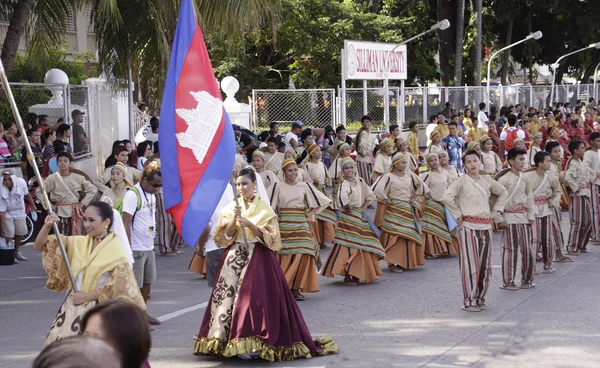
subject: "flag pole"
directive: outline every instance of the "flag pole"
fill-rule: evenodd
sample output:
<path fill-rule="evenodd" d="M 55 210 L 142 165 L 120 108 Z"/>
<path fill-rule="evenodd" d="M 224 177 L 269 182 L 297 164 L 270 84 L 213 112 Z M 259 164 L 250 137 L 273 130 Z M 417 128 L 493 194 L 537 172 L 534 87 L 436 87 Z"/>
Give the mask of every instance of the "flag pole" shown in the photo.
<path fill-rule="evenodd" d="M 51 204 L 45 189 L 44 183 L 35 160 L 27 135 L 13 95 L 4 69 L 1 60 L 0 62 L 0 76 L 3 88 L 9 101 L 15 121 L 22 137 L 24 137 L 24 147 L 27 153 L 27 159 L 36 177 L 42 193 L 42 200 L 45 204 L 49 215 L 53 213 Z M 74 276 L 73 276 L 66 251 L 61 237 L 59 236 L 60 232 L 57 223 L 53 224 L 54 233 L 57 234 L 57 239 L 59 247 L 71 284 L 73 292 L 78 292 Z"/>
<path fill-rule="evenodd" d="M 234 195 L 235 200 L 238 207 L 240 206 L 239 201 L 239 197 L 237 192 L 235 182 L 234 177 L 232 174 L 230 181 Z M 242 238 L 245 246 L 248 246 L 248 243 L 246 233 L 243 227 L 240 224 L 240 226 L 242 230 Z"/>

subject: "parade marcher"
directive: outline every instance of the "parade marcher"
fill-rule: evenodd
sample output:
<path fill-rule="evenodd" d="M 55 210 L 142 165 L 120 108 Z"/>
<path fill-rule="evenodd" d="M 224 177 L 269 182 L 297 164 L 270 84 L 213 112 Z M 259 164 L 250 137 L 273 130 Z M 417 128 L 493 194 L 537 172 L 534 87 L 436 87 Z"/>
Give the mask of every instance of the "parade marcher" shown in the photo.
<path fill-rule="evenodd" d="M 541 145 L 543 138 L 543 134 L 539 131 L 532 135 L 532 143 L 530 148 L 529 149 L 527 154 L 526 169 L 528 168 L 535 167 L 534 158 L 537 153 L 542 151 Z"/>
<path fill-rule="evenodd" d="M 442 141 L 447 152 L 448 152 L 450 165 L 457 167 L 460 171 L 462 168 L 462 164 L 461 155 L 464 144 L 463 138 L 458 137 L 456 133 L 457 125 L 455 122 L 449 122 L 448 127 L 449 133 L 447 137 L 443 138 Z"/>
<path fill-rule="evenodd" d="M 133 272 L 122 245 L 114 232 L 113 219 L 114 213 L 109 204 L 102 202 L 93 202 L 86 208 L 84 224 L 87 236 L 61 236 L 77 286 L 78 293 L 73 293 L 55 234 L 48 236 L 53 224 L 62 221 L 56 213 L 46 217 L 44 226 L 40 230 L 34 244 L 35 249 L 42 252 L 43 265 L 48 275 L 46 288 L 56 291 L 67 290 L 67 296 L 59 311 L 47 337 L 45 346 L 59 339 L 81 333 L 79 322 L 85 312 L 96 304 L 117 298 L 126 298 L 145 311 L 146 306 L 137 286 Z"/>
<path fill-rule="evenodd" d="M 331 204 L 316 215 L 314 221 L 308 221 L 316 240 L 322 250 L 327 246 L 324 244 L 333 241 L 335 234 L 335 227 L 337 223 L 337 216 Z M 324 164 L 321 160 L 322 156 L 322 152 L 318 145 L 314 144 L 307 149 L 311 160 L 306 163 L 305 168 L 315 188 L 324 195 L 331 200 L 331 196 L 327 190 L 327 183 L 331 182 L 326 168 Z"/>
<path fill-rule="evenodd" d="M 384 138 L 379 145 L 379 151 L 375 159 L 375 163 L 373 167 L 373 171 L 371 177 L 374 182 L 377 178 L 388 172 L 391 165 L 391 156 L 393 152 L 394 148 L 392 141 L 388 138 Z"/>
<path fill-rule="evenodd" d="M 426 155 L 430 154 L 431 153 L 438 153 L 446 150 L 442 142 L 441 134 L 437 131 L 433 131 L 430 137 L 431 143 L 426 149 L 424 153 Z"/>
<path fill-rule="evenodd" d="M 368 185 L 371 185 L 372 181 L 371 175 L 373 170 L 373 166 L 374 160 L 372 155 L 376 145 L 376 140 L 370 131 L 372 118 L 366 114 L 361 120 L 362 127 L 359 130 L 356 137 L 356 151 L 358 155 L 356 159 L 358 174 Z"/>
<path fill-rule="evenodd" d="M 419 128 L 417 122 L 414 121 L 409 123 L 409 127 L 410 131 L 406 139 L 409 147 L 410 152 L 414 159 L 418 161 L 421 155 L 418 144 L 418 136 Z M 392 147 L 395 147 L 394 141 Z"/>
<path fill-rule="evenodd" d="M 600 132 L 592 132 L 589 136 L 590 148 L 585 153 L 583 159 L 583 165 L 591 170 L 590 173 L 590 182 L 591 186 L 590 191 L 592 215 L 592 242 L 599 244 L 600 242 L 600 150 Z"/>
<path fill-rule="evenodd" d="M 448 174 L 449 179 L 451 183 L 457 179 L 461 176 L 461 174 L 459 170 L 455 166 L 451 166 L 449 163 L 449 157 L 447 151 L 443 151 L 438 153 L 438 156 L 441 169 Z"/>
<path fill-rule="evenodd" d="M 574 140 L 569 143 L 568 149 L 572 156 L 566 165 L 565 176 L 564 180 L 570 191 L 571 202 L 569 208 L 570 222 L 571 226 L 567 246 L 568 255 L 575 255 L 580 252 L 587 253 L 587 244 L 592 234 L 592 217 L 590 195 L 590 168 L 583 164 L 582 160 L 585 150 L 583 141 Z"/>
<path fill-rule="evenodd" d="M 279 226 L 281 238 L 281 249 L 277 250 L 277 257 L 289 286 L 297 300 L 301 301 L 305 299 L 300 291 L 309 292 L 319 292 L 316 262 L 318 258 L 318 246 L 308 223 L 312 216 L 318 214 L 331 204 L 331 200 L 319 191 L 309 182 L 301 182 L 297 180 L 298 170 L 297 165 L 293 159 L 286 159 L 281 167 L 285 177 L 282 182 L 275 185 L 271 200 L 271 206 L 279 216 Z"/>
<path fill-rule="evenodd" d="M 2 184 L 0 187 L 0 234 L 8 245 L 14 238 L 15 260 L 16 265 L 21 261 L 26 261 L 27 259 L 20 251 L 21 240 L 27 233 L 25 200 L 29 203 L 31 212 L 37 211 L 36 205 L 28 191 L 28 186 L 24 179 L 14 175 L 9 171 L 4 171 L 2 178 Z"/>
<path fill-rule="evenodd" d="M 346 143 L 350 146 L 352 144 L 347 142 L 348 138 L 345 126 L 341 125 L 335 129 L 336 138 L 333 143 L 329 146 L 327 150 L 331 156 L 331 159 L 334 160 L 339 157 L 340 153 L 340 149 L 339 149 L 341 144 Z"/>
<path fill-rule="evenodd" d="M 448 173 L 441 169 L 438 154 L 432 153 L 426 156 L 427 164 L 429 168 L 428 172 L 421 174 L 420 178 L 430 191 L 425 202 L 423 212 L 423 220 L 421 241 L 424 249 L 425 258 L 429 258 L 435 255 L 446 256 L 457 253 L 457 245 L 449 231 L 447 218 L 443 200 L 443 196 L 451 181 Z"/>
<path fill-rule="evenodd" d="M 264 185 L 266 189 L 268 197 L 266 200 L 270 201 L 273 189 L 276 183 L 280 181 L 277 177 L 272 171 L 265 169 L 265 155 L 261 150 L 257 150 L 253 152 L 252 161 L 252 165 L 256 172 L 261 178 Z"/>
<path fill-rule="evenodd" d="M 241 197 L 238 203 L 231 203 L 223 209 L 214 237 L 215 243 L 226 250 L 216 277 L 216 282 L 194 348 L 194 354 L 252 359 L 259 357 L 265 360 L 278 361 L 337 353 L 338 349 L 330 337 L 313 340 L 274 253 L 282 248 L 277 216 L 267 203 L 254 193 L 256 177 L 252 169 L 241 169 L 236 180 L 237 192 Z M 223 289 L 232 291 L 224 294 Z"/>
<path fill-rule="evenodd" d="M 126 169 L 125 176 L 125 181 L 129 186 L 133 186 L 138 183 L 141 179 L 142 175 L 142 171 L 136 169 L 136 168 L 127 166 L 129 158 L 129 152 L 126 146 L 119 146 L 115 152 L 119 152 L 115 156 L 118 162 L 124 165 Z M 94 184 L 102 193 L 106 192 L 109 188 L 112 176 L 112 166 L 105 169 L 99 176 L 94 183 Z"/>
<path fill-rule="evenodd" d="M 335 193 L 335 188 L 338 186 L 342 179 L 342 168 L 341 163 L 345 158 L 349 158 L 351 154 L 351 147 L 348 143 L 343 143 L 339 145 L 338 150 L 339 154 L 332 163 L 328 169 L 329 173 L 329 177 L 331 178 L 333 187 Z"/>
<path fill-rule="evenodd" d="M 268 151 L 264 152 L 265 157 L 264 161 L 265 161 L 264 165 L 265 169 L 269 170 L 277 175 L 279 172 L 284 159 L 284 154 L 278 151 L 278 140 L 275 138 L 267 138 L 267 150 Z"/>
<path fill-rule="evenodd" d="M 92 183 L 87 180 L 84 176 L 70 172 L 70 168 L 72 161 L 71 153 L 63 152 L 58 154 L 57 159 L 57 163 L 59 171 L 47 177 L 44 181 L 44 186 L 53 207 L 60 219 L 58 226 L 61 234 L 68 236 L 81 234 L 81 227 L 83 219 L 83 210 L 85 206 L 89 204 L 96 194 L 97 190 Z M 42 197 L 41 185 L 36 192 L 37 199 Z M 45 202 L 41 204 L 45 207 Z"/>
<path fill-rule="evenodd" d="M 310 178 L 306 171 L 298 165 L 298 172 L 297 179 L 295 179 L 299 182 L 310 182 Z M 282 164 L 288 159 L 293 159 L 296 163 L 297 155 L 296 151 L 292 149 L 293 150 L 287 150 L 284 155 L 284 160 Z M 281 182 L 285 180 L 285 176 L 283 171 L 280 167 L 280 169 L 278 172 L 277 177 L 279 180 Z"/>
<path fill-rule="evenodd" d="M 110 200 L 109 204 L 114 208 L 122 215 L 123 203 L 123 199 L 128 187 L 128 185 L 125 181 L 126 168 L 122 163 L 118 163 L 111 167 L 111 187 L 107 191 L 102 194 L 102 201 L 106 198 Z"/>
<path fill-rule="evenodd" d="M 444 203 L 456 221 L 458 228 L 459 250 L 459 259 L 464 299 L 464 310 L 472 312 L 478 312 L 486 308 L 485 299 L 491 275 L 492 225 L 496 213 L 503 210 L 507 200 L 508 194 L 505 188 L 487 175 L 479 176 L 480 164 L 479 155 L 474 151 L 467 151 L 463 158 L 467 173 L 453 182 L 444 194 Z M 498 195 L 497 199 L 492 210 L 490 211 L 489 199 L 491 194 Z"/>
<path fill-rule="evenodd" d="M 558 208 L 560 205 L 560 198 L 562 193 L 558 179 L 549 173 L 551 162 L 550 156 L 547 152 L 541 151 L 534 156 L 534 162 L 535 170 L 525 173 L 524 176 L 533 190 L 535 221 L 532 227 L 532 243 L 535 248 L 534 255 L 537 255 L 539 250 L 541 250 L 544 267 L 543 273 L 550 273 L 554 272 L 552 265 L 556 250 L 555 238 L 553 235 L 553 214 L 551 208 Z"/>
<path fill-rule="evenodd" d="M 418 171 L 419 166 L 418 162 L 410 153 L 408 149 L 408 144 L 404 139 L 400 138 L 399 138 L 397 142 L 397 153 L 402 153 L 405 157 L 407 161 L 407 170 L 412 172 L 415 173 Z"/>
<path fill-rule="evenodd" d="M 564 171 L 561 171 L 562 159 L 562 149 L 559 143 L 555 141 L 549 141 L 545 146 L 545 151 L 550 154 L 550 168 L 548 173 L 558 180 L 561 188 L 561 192 L 560 205 L 557 207 L 552 207 L 551 210 L 553 215 L 552 220 L 552 235 L 555 245 L 555 262 L 574 262 L 571 258 L 563 254 L 563 249 L 565 249 L 565 243 L 561 228 L 562 216 L 561 210 L 563 201 L 570 202 L 569 196 L 566 192 L 566 186 L 561 182 L 564 182 Z"/>
<path fill-rule="evenodd" d="M 385 250 L 388 269 L 392 272 L 402 272 L 425 264 L 423 246 L 421 242 L 421 232 L 417 225 L 417 217 L 416 208 L 420 211 L 422 207 L 417 196 L 423 196 L 429 193 L 429 189 L 422 182 L 417 175 L 407 169 L 408 163 L 407 157 L 400 152 L 393 156 L 392 170 L 375 183 L 372 188 L 377 198 L 388 200 L 381 233 L 379 239 Z"/>
<path fill-rule="evenodd" d="M 151 286 L 156 278 L 156 268 L 154 248 L 154 239 L 156 235 L 156 220 L 157 202 L 156 195 L 162 187 L 162 180 L 160 166 L 157 162 L 151 162 L 144 169 L 141 182 L 137 184 L 125 194 L 123 201 L 123 220 L 135 261 L 133 268 L 136 281 L 145 302 L 151 298 Z M 160 321 L 148 315 L 149 324 L 158 325 Z"/>
<path fill-rule="evenodd" d="M 487 135 L 483 135 L 479 141 L 479 145 L 481 149 L 480 153 L 482 160 L 483 171 L 491 175 L 494 175 L 499 172 L 502 168 L 502 162 L 496 153 L 492 151 L 493 146 L 493 142 Z"/>
<path fill-rule="evenodd" d="M 350 286 L 357 286 L 361 279 L 368 283 L 375 281 L 382 273 L 378 261 L 385 257 L 385 253 L 373 229 L 375 225 L 371 225 L 364 211 L 376 197 L 370 188 L 363 179 L 357 176 L 356 165 L 352 159 L 348 157 L 342 160 L 343 180 L 340 184 L 336 207 L 340 209 L 334 245 L 321 271 L 322 276 L 331 277 L 338 275 L 344 276 L 344 284 Z"/>
<path fill-rule="evenodd" d="M 521 288 L 526 289 L 534 287 L 533 282 L 534 278 L 536 257 L 535 246 L 532 242 L 532 226 L 535 220 L 533 189 L 525 178 L 522 172 L 525 165 L 527 152 L 522 149 L 514 148 L 508 151 L 507 160 L 510 168 L 500 173 L 496 177 L 497 182 L 505 188 L 508 194 L 507 200 L 503 213 L 497 215 L 496 222 L 499 228 L 503 228 L 503 261 L 502 265 L 503 279 L 503 290 L 516 290 L 520 289 L 515 284 L 515 280 L 517 268 L 518 254 L 521 253 L 522 269 Z"/>

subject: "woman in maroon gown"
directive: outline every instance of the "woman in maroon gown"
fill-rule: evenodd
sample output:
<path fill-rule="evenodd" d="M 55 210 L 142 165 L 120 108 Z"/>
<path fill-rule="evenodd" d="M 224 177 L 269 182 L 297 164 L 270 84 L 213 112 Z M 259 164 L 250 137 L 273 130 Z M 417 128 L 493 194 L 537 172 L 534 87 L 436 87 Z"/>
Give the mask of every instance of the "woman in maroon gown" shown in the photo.
<path fill-rule="evenodd" d="M 338 347 L 329 337 L 313 340 L 274 253 L 281 245 L 277 216 L 266 202 L 254 193 L 256 178 L 253 169 L 244 169 L 239 172 L 236 182 L 237 192 L 242 196 L 238 206 L 235 201 L 223 209 L 214 237 L 216 244 L 227 249 L 221 262 L 220 268 L 215 278 L 216 282 L 194 348 L 194 355 L 214 355 L 226 357 L 261 358 L 270 361 L 281 361 L 337 353 Z"/>

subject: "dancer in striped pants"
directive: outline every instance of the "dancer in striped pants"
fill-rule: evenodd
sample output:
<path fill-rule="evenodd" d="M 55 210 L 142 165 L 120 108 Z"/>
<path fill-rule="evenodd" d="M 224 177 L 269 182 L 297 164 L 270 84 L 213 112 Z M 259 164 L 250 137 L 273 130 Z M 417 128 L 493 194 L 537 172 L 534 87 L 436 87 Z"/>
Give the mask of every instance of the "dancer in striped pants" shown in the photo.
<path fill-rule="evenodd" d="M 555 255 L 554 260 L 557 262 L 573 262 L 573 259 L 563 254 L 563 251 L 565 243 L 560 224 L 561 224 L 562 218 L 561 208 L 563 199 L 565 196 L 565 188 L 561 181 L 564 176 L 564 172 L 560 170 L 558 163 L 562 162 L 562 156 L 563 154 L 561 146 L 557 141 L 548 141 L 545 146 L 545 151 L 550 154 L 550 169 L 548 170 L 548 174 L 559 182 L 559 184 L 561 191 L 561 201 L 559 206 L 554 206 L 550 208 L 552 215 L 552 222 L 551 231 L 555 246 Z"/>
<path fill-rule="evenodd" d="M 600 132 L 594 132 L 590 134 L 589 142 L 590 144 L 590 149 L 586 151 L 583 157 L 583 165 L 591 170 L 590 173 L 591 177 L 590 179 L 591 185 L 590 195 L 592 214 L 592 241 L 598 245 L 600 245 L 600 150 Z"/>
<path fill-rule="evenodd" d="M 591 209 L 589 182 L 590 180 L 589 169 L 583 165 L 582 159 L 584 152 L 584 142 L 577 140 L 572 140 L 569 144 L 568 148 L 573 157 L 568 161 L 564 180 L 570 190 L 571 202 L 569 208 L 571 227 L 567 247 L 568 255 L 578 255 L 579 252 L 587 252 L 587 243 L 590 238 L 592 230 Z"/>
<path fill-rule="evenodd" d="M 500 228 L 503 228 L 503 262 L 502 266 L 503 276 L 503 290 L 516 290 L 520 289 L 515 284 L 515 280 L 519 251 L 521 255 L 522 266 L 521 275 L 521 288 L 531 288 L 535 286 L 533 283 L 535 267 L 535 248 L 531 240 L 531 226 L 534 222 L 535 218 L 532 190 L 530 185 L 521 173 L 525 165 L 527 152 L 519 148 L 514 148 L 508 151 L 507 160 L 511 168 L 498 174 L 496 180 L 508 191 L 508 199 L 502 216 L 498 216 L 496 220 Z"/>
<path fill-rule="evenodd" d="M 533 194 L 534 200 L 535 223 L 532 229 L 535 250 L 534 254 L 538 255 L 538 249 L 541 249 L 544 268 L 543 273 L 553 273 L 552 263 L 555 255 L 556 244 L 557 240 L 555 236 L 560 234 L 554 234 L 553 212 L 551 208 L 559 208 L 562 190 L 557 178 L 548 172 L 551 164 L 550 154 L 546 152 L 538 152 L 533 157 L 535 169 L 523 175 L 534 190 Z"/>
<path fill-rule="evenodd" d="M 445 205 L 456 220 L 459 228 L 459 237 L 460 269 L 462 281 L 464 298 L 464 310 L 472 312 L 478 312 L 486 308 L 485 297 L 491 275 L 491 233 L 493 218 L 497 212 L 503 210 L 509 195 L 505 188 L 488 176 L 480 176 L 479 172 L 481 164 L 477 151 L 468 150 L 462 158 L 468 174 L 460 177 L 451 184 L 444 195 Z M 490 212 L 489 201 L 490 193 L 498 196 L 493 208 Z"/>

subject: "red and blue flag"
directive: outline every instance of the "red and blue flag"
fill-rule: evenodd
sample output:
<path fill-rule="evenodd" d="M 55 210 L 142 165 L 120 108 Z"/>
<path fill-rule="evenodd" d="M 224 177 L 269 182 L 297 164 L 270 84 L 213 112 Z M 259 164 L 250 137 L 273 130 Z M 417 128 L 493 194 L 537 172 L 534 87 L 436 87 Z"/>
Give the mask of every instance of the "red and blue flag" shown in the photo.
<path fill-rule="evenodd" d="M 194 246 L 208 223 L 224 191 L 232 173 L 236 150 L 236 143 L 231 123 L 223 107 L 221 96 L 199 25 L 198 25 L 192 0 L 182 0 L 175 35 L 162 102 L 159 139 L 165 207 L 172 216 L 178 230 L 188 245 Z"/>

